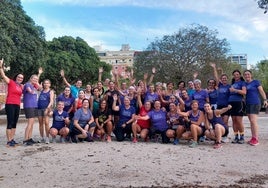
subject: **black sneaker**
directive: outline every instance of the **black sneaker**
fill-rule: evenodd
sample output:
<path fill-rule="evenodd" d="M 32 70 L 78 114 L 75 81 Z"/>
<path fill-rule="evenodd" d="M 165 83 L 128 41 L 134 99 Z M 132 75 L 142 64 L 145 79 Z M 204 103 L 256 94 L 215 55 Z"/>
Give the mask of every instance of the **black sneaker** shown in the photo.
<path fill-rule="evenodd" d="M 8 141 L 10 142 L 7 142 L 7 147 L 15 147 L 15 145 L 12 141 Z"/>
<path fill-rule="evenodd" d="M 34 144 L 38 143 L 31 138 L 27 141 L 33 144 Z"/>
<path fill-rule="evenodd" d="M 23 141 L 23 145 L 26 146 L 32 146 L 33 144 L 30 140 L 30 139 Z"/>
<path fill-rule="evenodd" d="M 232 141 L 232 143 L 238 143 L 239 142 L 239 138 L 236 136 Z"/>
<path fill-rule="evenodd" d="M 245 142 L 244 137 L 240 137 L 240 138 L 237 143 L 242 144 L 246 143 Z"/>
<path fill-rule="evenodd" d="M 13 139 L 10 141 L 15 145 L 19 145 L 19 143 L 18 143 Z"/>
<path fill-rule="evenodd" d="M 77 143 L 77 140 L 75 135 L 72 135 L 71 138 L 72 143 Z"/>

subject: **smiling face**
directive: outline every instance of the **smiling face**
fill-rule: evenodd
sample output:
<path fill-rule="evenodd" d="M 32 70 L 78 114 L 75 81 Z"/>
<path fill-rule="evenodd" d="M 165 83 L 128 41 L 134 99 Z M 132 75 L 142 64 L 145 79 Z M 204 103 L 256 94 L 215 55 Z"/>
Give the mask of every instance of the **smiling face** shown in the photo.
<path fill-rule="evenodd" d="M 245 81 L 250 82 L 252 79 L 252 73 L 249 71 L 245 71 L 243 75 L 244 75 Z"/>
<path fill-rule="evenodd" d="M 24 76 L 22 74 L 18 74 L 15 79 L 16 82 L 20 84 L 23 82 Z"/>

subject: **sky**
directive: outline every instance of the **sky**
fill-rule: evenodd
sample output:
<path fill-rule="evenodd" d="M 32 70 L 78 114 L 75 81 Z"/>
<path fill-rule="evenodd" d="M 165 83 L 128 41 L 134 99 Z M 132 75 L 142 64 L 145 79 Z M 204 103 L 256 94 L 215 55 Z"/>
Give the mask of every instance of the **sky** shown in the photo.
<path fill-rule="evenodd" d="M 264 14 L 262 9 L 258 8 L 256 0 L 153 0 L 21 0 L 22 5 L 27 15 L 31 17 L 37 25 L 43 26 L 46 34 L 46 40 L 50 41 L 54 38 L 65 36 L 81 37 L 92 47 L 101 46 L 102 50 L 110 50 L 108 51 L 120 50 L 122 44 L 129 44 L 131 50 L 145 50 L 149 44 L 157 38 L 161 39 L 165 35 L 171 35 L 177 32 L 181 29 L 196 24 L 207 26 L 209 29 L 218 31 L 217 37 L 221 39 L 225 38 L 230 44 L 231 51 L 230 54 L 247 54 L 249 64 L 254 65 L 261 60 L 268 59 L 268 14 Z"/>

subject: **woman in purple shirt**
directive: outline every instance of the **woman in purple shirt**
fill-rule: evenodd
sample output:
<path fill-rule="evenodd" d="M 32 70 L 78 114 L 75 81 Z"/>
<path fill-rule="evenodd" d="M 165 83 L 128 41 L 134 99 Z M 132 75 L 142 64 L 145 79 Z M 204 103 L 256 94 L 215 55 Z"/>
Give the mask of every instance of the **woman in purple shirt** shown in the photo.
<path fill-rule="evenodd" d="M 23 104 L 26 120 L 27 118 L 27 126 L 25 130 L 25 135 L 24 139 L 23 144 L 27 146 L 32 145 L 36 143 L 32 138 L 33 127 L 34 123 L 35 117 L 37 117 L 37 106 L 38 108 L 37 99 L 37 92 L 41 87 L 38 82 L 40 74 L 43 72 L 41 67 L 40 69 L 39 67 L 39 74 L 37 75 L 32 75 L 30 78 L 29 82 L 28 82 L 24 85 L 23 94 Z"/>
<path fill-rule="evenodd" d="M 250 70 L 246 70 L 245 72 L 244 70 L 244 76 L 246 84 L 246 91 L 247 89 L 246 96 L 246 113 L 250 122 L 251 128 L 252 137 L 250 141 L 248 143 L 253 146 L 255 146 L 259 144 L 258 137 L 258 128 L 257 119 L 259 111 L 261 106 L 261 102 L 259 96 L 260 94 L 264 101 L 264 106 L 267 107 L 267 100 L 266 95 L 259 81 L 260 80 L 253 80 L 252 76 L 252 72 Z"/>
<path fill-rule="evenodd" d="M 132 124 L 135 120 L 135 113 L 136 111 L 134 107 L 130 105 L 130 98 L 127 96 L 124 97 L 124 104 L 122 105 L 117 105 L 118 97 L 118 95 L 114 93 L 113 98 L 112 110 L 119 112 L 119 120 L 117 124 L 116 122 L 114 133 L 116 137 L 117 141 L 124 141 L 124 140 L 126 136 L 130 136 L 132 131 Z"/>

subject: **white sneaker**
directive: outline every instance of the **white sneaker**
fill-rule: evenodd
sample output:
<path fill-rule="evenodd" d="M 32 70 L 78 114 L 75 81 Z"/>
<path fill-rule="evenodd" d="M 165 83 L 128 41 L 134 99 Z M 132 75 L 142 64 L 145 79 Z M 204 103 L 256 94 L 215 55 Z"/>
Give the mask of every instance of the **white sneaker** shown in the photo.
<path fill-rule="evenodd" d="M 52 137 L 52 143 L 56 143 L 56 138 L 54 137 Z"/>
<path fill-rule="evenodd" d="M 40 143 L 44 143 L 45 141 L 44 137 L 40 137 L 37 142 Z"/>
<path fill-rule="evenodd" d="M 66 143 L 66 141 L 64 137 L 60 137 L 60 142 L 62 143 Z"/>
<path fill-rule="evenodd" d="M 229 141 L 228 137 L 226 136 L 227 137 L 222 137 L 222 138 L 221 142 L 224 143 L 228 143 Z"/>
<path fill-rule="evenodd" d="M 49 138 L 50 137 L 46 137 L 45 142 L 47 144 L 49 144 L 50 143 Z"/>

